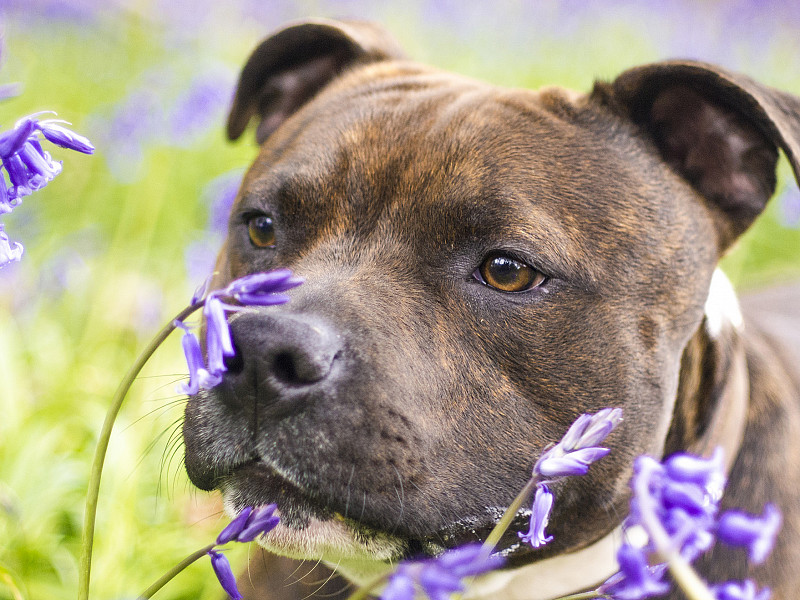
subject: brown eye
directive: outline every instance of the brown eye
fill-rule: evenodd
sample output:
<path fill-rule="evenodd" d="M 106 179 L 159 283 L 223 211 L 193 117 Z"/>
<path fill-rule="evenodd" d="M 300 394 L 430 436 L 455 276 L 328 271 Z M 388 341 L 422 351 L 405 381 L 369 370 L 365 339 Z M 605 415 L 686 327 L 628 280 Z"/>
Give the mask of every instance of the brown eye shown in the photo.
<path fill-rule="evenodd" d="M 491 287 L 504 292 L 522 292 L 541 285 L 547 279 L 544 275 L 532 267 L 505 254 L 490 254 L 478 268 L 479 280 Z"/>
<path fill-rule="evenodd" d="M 253 245 L 260 248 L 267 248 L 275 246 L 275 233 L 273 221 L 269 216 L 261 214 L 250 217 L 247 222 L 249 238 Z"/>

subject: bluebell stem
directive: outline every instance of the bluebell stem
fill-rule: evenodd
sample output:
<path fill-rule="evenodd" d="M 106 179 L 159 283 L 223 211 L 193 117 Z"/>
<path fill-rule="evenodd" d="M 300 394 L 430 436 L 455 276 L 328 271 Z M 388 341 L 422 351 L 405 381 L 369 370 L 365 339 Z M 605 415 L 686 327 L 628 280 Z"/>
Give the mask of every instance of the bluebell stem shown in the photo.
<path fill-rule="evenodd" d="M 221 382 L 223 373 L 227 370 L 224 358 L 235 356 L 235 351 L 226 316 L 226 311 L 237 311 L 246 306 L 265 306 L 282 304 L 288 301 L 289 297 L 282 293 L 300 285 L 303 280 L 293 276 L 289 269 L 277 269 L 272 271 L 252 274 L 236 280 L 223 289 L 209 292 L 206 297 L 203 312 L 206 322 L 206 346 L 207 362 L 203 363 L 200 343 L 194 335 L 184 323 L 176 320 L 175 325 L 184 329 L 183 348 L 189 370 L 190 379 L 188 384 L 179 384 L 178 389 L 179 393 L 195 394 L 201 389 L 210 389 Z M 229 298 L 241 304 L 235 305 L 224 302 L 224 298 Z M 199 302 L 198 291 L 193 298 L 193 304 Z"/>
<path fill-rule="evenodd" d="M 463 578 L 483 574 L 500 567 L 503 563 L 503 559 L 495 555 L 485 556 L 480 544 L 472 544 L 446 552 L 435 559 L 403 562 L 391 576 L 381 596 L 381 600 L 414 600 L 417 588 L 421 590 L 432 600 L 447 600 L 453 592 L 464 591 Z"/>

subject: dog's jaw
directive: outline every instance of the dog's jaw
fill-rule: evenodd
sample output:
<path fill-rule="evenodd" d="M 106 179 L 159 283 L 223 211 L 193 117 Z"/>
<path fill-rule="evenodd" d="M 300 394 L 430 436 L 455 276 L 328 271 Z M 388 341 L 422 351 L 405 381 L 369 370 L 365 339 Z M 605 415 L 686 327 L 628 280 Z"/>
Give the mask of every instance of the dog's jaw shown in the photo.
<path fill-rule="evenodd" d="M 341 573 L 358 585 L 364 585 L 391 571 L 406 549 L 406 544 L 400 539 L 385 533 L 376 532 L 370 535 L 364 535 L 347 520 L 337 515 L 329 519 L 309 515 L 303 527 L 280 523 L 271 531 L 256 540 L 264 548 L 279 555 L 300 559 L 316 557 Z M 225 512 L 232 517 L 237 516 L 239 503 L 235 492 L 223 489 Z M 279 507 L 274 514 L 282 516 Z"/>

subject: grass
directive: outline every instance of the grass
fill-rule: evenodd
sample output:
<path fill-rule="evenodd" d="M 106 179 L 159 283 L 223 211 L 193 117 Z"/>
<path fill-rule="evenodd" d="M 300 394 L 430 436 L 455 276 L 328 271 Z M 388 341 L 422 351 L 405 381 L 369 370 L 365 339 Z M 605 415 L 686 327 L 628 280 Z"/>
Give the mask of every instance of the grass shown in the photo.
<path fill-rule="evenodd" d="M 217 127 L 210 127 L 188 148 L 151 131 L 142 143 L 142 161 L 129 146 L 118 162 L 131 168 L 121 180 L 107 160 L 116 148 L 99 146 L 94 158 L 52 149 L 55 158 L 64 160 L 64 173 L 4 220 L 9 236 L 26 244 L 24 260 L 0 273 L 0 600 L 75 596 L 77 583 L 77 555 L 87 477 L 96 439 L 110 395 L 138 352 L 167 318 L 186 304 L 198 282 L 187 275 L 183 253 L 190 242 L 217 243 L 207 235 L 208 207 L 201 191 L 213 177 L 246 166 L 256 153 L 251 142 L 228 145 L 222 139 L 222 112 Z M 455 22 L 427 22 L 424 1 L 396 14 L 369 5 L 318 3 L 286 4 L 259 27 L 239 16 L 244 36 L 229 35 L 238 23 L 221 21 L 212 31 L 201 27 L 176 39 L 165 21 L 154 21 L 143 3 L 132 3 L 128 16 L 96 10 L 90 20 L 8 12 L 3 25 L 6 47 L 0 82 L 21 81 L 25 93 L 0 105 L 0 122 L 5 130 L 18 116 L 45 109 L 55 110 L 79 131 L 92 137 L 103 129 L 103 119 L 138 86 L 168 104 L 198 71 L 223 63 L 235 72 L 259 37 L 286 17 L 298 17 L 310 10 L 331 14 L 358 10 L 383 20 L 418 58 L 503 84 L 534 87 L 555 82 L 586 90 L 594 76 L 608 77 L 634 63 L 659 58 L 659 48 L 645 29 L 617 15 L 594 27 L 579 24 L 567 32 L 549 31 L 546 23 L 530 24 L 530 37 L 521 25 L 512 40 L 517 46 L 502 45 L 499 31 L 488 26 L 477 40 Z M 133 598 L 169 567 L 210 540 L 224 523 L 217 496 L 194 491 L 183 470 L 180 425 L 184 400 L 174 390 L 185 371 L 177 337 L 162 347 L 132 390 L 112 436 L 100 497 L 92 591 L 92 598 Z M 740 288 L 762 285 L 800 275 L 800 231 L 782 226 L 775 202 L 724 263 Z M 159 594 L 165 599 L 216 598 L 221 594 L 208 565 L 201 561 Z M 800 91 L 800 80 L 788 77 L 784 68 L 788 42 L 782 37 L 780 47 L 758 65 L 767 77 Z M 519 3 L 500 4 L 496 10 L 518 20 Z M 247 547 L 231 552 L 233 564 L 244 565 Z"/>

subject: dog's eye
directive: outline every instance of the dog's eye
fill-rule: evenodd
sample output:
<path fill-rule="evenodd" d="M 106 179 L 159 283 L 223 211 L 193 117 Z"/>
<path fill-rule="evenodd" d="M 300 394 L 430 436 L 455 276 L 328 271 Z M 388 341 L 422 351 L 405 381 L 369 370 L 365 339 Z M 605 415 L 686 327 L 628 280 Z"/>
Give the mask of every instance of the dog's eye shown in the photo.
<path fill-rule="evenodd" d="M 247 222 L 249 238 L 253 245 L 260 248 L 267 248 L 275 246 L 275 231 L 273 221 L 269 216 L 262 214 L 258 214 L 248 218 Z"/>
<path fill-rule="evenodd" d="M 491 253 L 475 272 L 476 279 L 491 287 L 504 292 L 522 292 L 541 285 L 547 280 L 544 275 L 532 267 L 505 254 L 497 253 Z"/>

